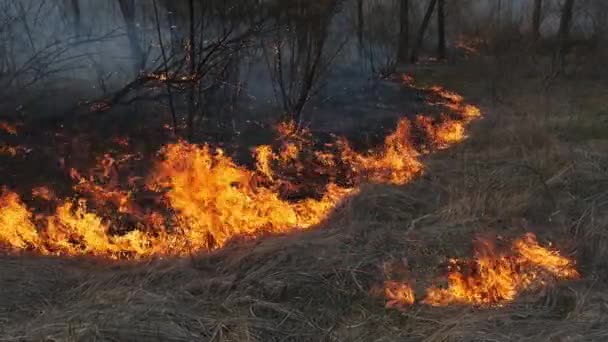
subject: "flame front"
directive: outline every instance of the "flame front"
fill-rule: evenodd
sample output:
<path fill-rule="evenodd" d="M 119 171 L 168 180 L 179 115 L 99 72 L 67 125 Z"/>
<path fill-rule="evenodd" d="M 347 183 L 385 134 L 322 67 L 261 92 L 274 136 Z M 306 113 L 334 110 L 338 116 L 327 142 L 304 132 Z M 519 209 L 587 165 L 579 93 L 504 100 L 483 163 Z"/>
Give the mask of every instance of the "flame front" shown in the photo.
<path fill-rule="evenodd" d="M 298 217 L 293 207 L 287 202 L 279 198 L 279 194 L 271 189 L 255 185 L 255 173 L 237 165 L 220 150 L 213 151 L 207 146 L 200 147 L 183 142 L 166 146 L 164 153 L 165 160 L 159 163 L 150 183 L 152 187 L 160 187 L 168 189 L 166 195 L 171 207 L 177 211 L 178 223 L 187 241 L 193 244 L 203 244 L 197 248 L 222 246 L 232 235 L 253 235 L 264 230 L 279 232 L 298 225 Z M 271 178 L 271 172 L 266 164 L 262 169 Z"/>
<path fill-rule="evenodd" d="M 571 279 L 579 277 L 573 261 L 560 255 L 559 253 L 540 246 L 534 234 L 529 233 L 514 242 L 511 250 L 507 252 L 498 252 L 493 244 L 486 240 L 479 240 L 476 247 L 476 259 L 464 263 L 457 260 L 450 260 L 450 269 L 447 288 L 432 287 L 428 290 L 424 303 L 436 306 L 445 306 L 453 303 L 483 305 L 498 304 L 514 300 L 517 295 L 526 290 L 541 285 L 554 279 Z"/>
<path fill-rule="evenodd" d="M 40 240 L 35 226 L 32 222 L 32 215 L 21 201 L 16 193 L 5 191 L 0 195 L 0 242 L 3 242 L 9 246 L 22 249 L 40 245 Z"/>
<path fill-rule="evenodd" d="M 418 174 L 422 171 L 422 165 L 418 158 L 419 154 L 411 143 L 411 125 L 410 121 L 406 119 L 402 119 L 398 124 L 396 131 L 386 137 L 383 149 L 380 153 L 368 155 L 359 154 L 353 150 L 344 138 L 339 142 L 341 151 L 341 159 L 349 165 L 356 175 L 364 177 L 372 181 L 381 183 L 406 184 Z"/>
<path fill-rule="evenodd" d="M 579 277 L 573 261 L 561 255 L 556 251 L 540 246 L 534 234 L 529 233 L 514 241 L 510 250 L 499 252 L 491 240 L 483 239 L 477 239 L 475 246 L 475 258 L 471 260 L 449 260 L 447 280 L 447 287 L 442 288 L 435 286 L 428 287 L 421 303 L 437 307 L 458 304 L 482 306 L 501 305 L 512 301 L 523 292 L 558 280 L 569 279 L 575 279 Z M 386 301 L 386 307 L 403 310 L 415 303 L 415 294 L 408 282 L 384 281 L 384 297 Z"/>
<path fill-rule="evenodd" d="M 413 130 L 420 130 L 433 148 L 444 148 L 465 138 L 463 127 L 480 113 L 476 107 L 466 104 L 461 96 L 437 87 L 425 88 L 436 103 L 453 112 L 436 120 L 399 120 L 396 130 L 386 137 L 383 145 L 371 151 L 361 153 L 352 148 L 346 139 L 339 139 L 320 151 L 313 147 L 311 132 L 290 121 L 277 125 L 278 144 L 254 148 L 255 167 L 251 169 L 238 164 L 220 149 L 180 141 L 163 147 L 152 171 L 146 178 L 128 174 L 128 187 L 121 183 L 120 166 L 127 161 L 142 157 L 137 155 L 112 156 L 108 153 L 102 156 L 95 167 L 84 173 L 71 169 L 70 174 L 75 183 L 76 199 L 60 199 L 49 188 L 41 187 L 32 190 L 31 195 L 57 205 L 55 212 L 46 218 L 34 217 L 16 193 L 5 191 L 0 199 L 0 245 L 13 250 L 32 250 L 42 254 L 65 255 L 92 255 L 113 258 L 141 258 L 156 255 L 182 255 L 219 248 L 235 238 L 253 238 L 270 233 L 282 233 L 295 229 L 304 229 L 322 222 L 344 199 L 358 191 L 359 185 L 365 182 L 406 184 L 424 171 L 419 156 L 426 151 L 413 144 Z M 141 205 L 141 197 L 153 200 Z M 407 76 L 403 80 L 412 83 L 414 78 Z M 119 145 L 125 148 L 131 146 L 127 141 Z"/>

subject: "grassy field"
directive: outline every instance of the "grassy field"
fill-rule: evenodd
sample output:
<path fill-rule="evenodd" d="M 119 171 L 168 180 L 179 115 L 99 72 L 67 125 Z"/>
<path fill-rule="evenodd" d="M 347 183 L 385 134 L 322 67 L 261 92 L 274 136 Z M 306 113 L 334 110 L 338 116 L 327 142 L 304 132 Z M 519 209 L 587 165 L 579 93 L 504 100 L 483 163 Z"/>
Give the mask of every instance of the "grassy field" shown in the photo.
<path fill-rule="evenodd" d="M 559 78 L 548 84 L 542 76 L 515 69 L 499 72 L 480 62 L 468 62 L 458 66 L 420 67 L 412 72 L 421 83 L 446 85 L 481 107 L 485 118 L 472 126 L 467 140 L 449 149 L 425 157 L 426 173 L 406 186 L 366 185 L 359 194 L 342 204 L 325 222 L 310 230 L 230 245 L 211 254 L 189 258 L 110 263 L 86 258 L 57 258 L 28 255 L 0 257 L 0 340 L 5 341 L 451 341 L 600 341 L 608 339 L 608 294 L 605 273 L 608 254 L 608 92 L 605 82 L 583 77 Z M 494 235 L 507 241 L 527 232 L 535 232 L 543 246 L 550 241 L 562 254 L 575 258 L 582 279 L 543 286 L 501 306 L 487 308 L 456 305 L 440 308 L 417 303 L 402 310 L 385 308 L 385 299 L 373 290 L 388 280 L 413 280 L 417 294 L 441 277 L 446 259 L 472 256 L 472 240 L 478 235 Z"/>

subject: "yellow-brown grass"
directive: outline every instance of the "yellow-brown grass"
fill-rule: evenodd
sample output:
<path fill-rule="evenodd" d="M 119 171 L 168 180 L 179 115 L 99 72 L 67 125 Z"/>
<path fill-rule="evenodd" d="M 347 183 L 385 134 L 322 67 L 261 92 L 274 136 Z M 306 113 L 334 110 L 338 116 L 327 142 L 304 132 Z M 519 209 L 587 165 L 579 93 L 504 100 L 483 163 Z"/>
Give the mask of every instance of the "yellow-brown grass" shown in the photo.
<path fill-rule="evenodd" d="M 608 334 L 604 319 L 608 310 L 606 284 L 601 275 L 608 252 L 606 233 L 608 206 L 608 133 L 607 123 L 598 115 L 608 102 L 608 93 L 594 81 L 558 81 L 551 89 L 539 88 L 537 79 L 520 79 L 516 89 L 503 91 L 500 103 L 483 102 L 486 119 L 475 126 L 465 143 L 426 158 L 427 174 L 405 186 L 369 185 L 343 204 L 316 229 L 230 245 L 209 255 L 171 260 L 110 264 L 88 259 L 63 260 L 33 256 L 5 257 L 0 262 L 0 341 L 83 341 L 87 340 L 206 341 L 420 341 L 605 340 Z M 505 240 L 529 231 L 536 232 L 541 242 L 554 241 L 561 251 L 578 259 L 582 281 L 550 287 L 521 297 L 501 308 L 480 308 L 456 306 L 433 308 L 415 304 L 404 312 L 385 308 L 385 299 L 372 291 L 386 282 L 413 280 L 413 291 L 422 292 L 426 285 L 442 278 L 437 266 L 451 257 L 469 256 L 474 235 L 493 235 Z M 486 99 L 484 72 L 470 72 L 466 66 L 438 71 L 434 77 L 475 99 Z"/>

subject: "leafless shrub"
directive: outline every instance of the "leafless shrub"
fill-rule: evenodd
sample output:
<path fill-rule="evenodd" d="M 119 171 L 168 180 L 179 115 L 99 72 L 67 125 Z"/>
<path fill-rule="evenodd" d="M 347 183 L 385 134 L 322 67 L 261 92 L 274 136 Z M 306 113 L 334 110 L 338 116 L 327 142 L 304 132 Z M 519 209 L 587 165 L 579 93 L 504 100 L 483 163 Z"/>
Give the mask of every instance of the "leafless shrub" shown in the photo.
<path fill-rule="evenodd" d="M 313 2 L 299 0 L 288 5 L 279 4 L 272 9 L 272 19 L 276 28 L 264 38 L 264 53 L 273 82 L 274 91 L 277 99 L 281 104 L 288 118 L 302 125 L 302 120 L 301 114 L 306 104 L 316 92 L 321 81 L 341 47 L 330 46 L 330 28 L 332 20 L 338 9 L 338 1 L 334 0 Z"/>

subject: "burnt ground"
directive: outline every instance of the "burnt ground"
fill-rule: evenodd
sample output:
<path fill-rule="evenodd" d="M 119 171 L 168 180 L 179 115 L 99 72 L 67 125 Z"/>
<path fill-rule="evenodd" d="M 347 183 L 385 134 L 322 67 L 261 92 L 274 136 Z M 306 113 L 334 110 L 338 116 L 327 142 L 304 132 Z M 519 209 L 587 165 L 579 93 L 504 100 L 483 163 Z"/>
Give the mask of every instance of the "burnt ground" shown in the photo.
<path fill-rule="evenodd" d="M 112 341 L 135 340 L 160 341 L 293 341 L 604 341 L 608 336 L 606 325 L 606 245 L 608 160 L 606 84 L 583 78 L 558 79 L 551 87 L 539 87 L 543 78 L 514 68 L 501 79 L 488 79 L 489 70 L 473 62 L 458 66 L 418 70 L 416 76 L 428 84 L 439 83 L 481 102 L 486 118 L 472 129 L 468 141 L 426 158 L 427 173 L 405 187 L 370 185 L 340 207 L 325 222 L 310 230 L 231 245 L 211 254 L 183 259 L 112 263 L 84 258 L 51 258 L 32 255 L 4 256 L 0 262 L 1 284 L 0 339 L 8 341 Z M 384 308 L 385 300 L 370 293 L 386 279 L 414 281 L 417 291 L 441 278 L 441 266 L 449 257 L 471 256 L 471 241 L 476 234 L 496 234 L 507 240 L 528 231 L 535 232 L 544 246 L 551 240 L 555 248 L 577 260 L 582 279 L 534 290 L 503 306 L 488 308 L 461 306 L 434 308 L 419 303 L 403 311 Z"/>
<path fill-rule="evenodd" d="M 17 127 L 17 134 L 0 131 L 0 145 L 16 147 L 17 155 L 7 153 L 0 154 L 0 177 L 3 185 L 19 193 L 24 200 L 35 207 L 51 208 L 46 204 L 35 200 L 30 193 L 33 188 L 45 186 L 51 189 L 61 198 L 72 196 L 74 181 L 70 176 L 70 170 L 75 169 L 86 177 L 88 171 L 98 164 L 99 158 L 106 154 L 116 157 L 131 155 L 135 157 L 123 167 L 132 175 L 145 176 L 158 158 L 157 153 L 163 145 L 176 140 L 172 130 L 170 114 L 165 104 L 147 102 L 127 105 L 118 105 L 100 113 L 91 110 L 93 100 L 84 101 L 85 91 L 58 101 L 47 109 L 55 114 L 35 115 L 44 111 L 43 101 L 49 101 L 48 96 L 20 104 L 10 105 L 19 109 L 15 115 L 1 118 L 5 122 Z M 432 106 L 426 103 L 436 98 L 431 92 L 403 85 L 398 78 L 363 80 L 359 77 L 352 79 L 342 76 L 338 80 L 325 87 L 308 107 L 305 116 L 312 135 L 314 149 L 325 149 L 325 144 L 335 142 L 336 137 L 346 137 L 356 150 L 367 151 L 383 144 L 384 137 L 394 130 L 399 119 L 421 113 L 435 117 L 446 109 L 441 106 Z M 268 109 L 267 101 L 258 101 L 245 97 L 243 102 L 238 105 L 243 111 L 243 117 L 235 117 L 236 126 L 226 125 L 212 118 L 201 128 L 192 141 L 222 148 L 239 163 L 253 168 L 253 148 L 263 144 L 275 144 L 277 136 L 275 126 L 279 117 L 279 109 L 273 107 L 272 112 L 259 114 Z M 177 106 L 178 113 L 185 109 Z"/>

